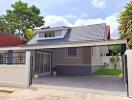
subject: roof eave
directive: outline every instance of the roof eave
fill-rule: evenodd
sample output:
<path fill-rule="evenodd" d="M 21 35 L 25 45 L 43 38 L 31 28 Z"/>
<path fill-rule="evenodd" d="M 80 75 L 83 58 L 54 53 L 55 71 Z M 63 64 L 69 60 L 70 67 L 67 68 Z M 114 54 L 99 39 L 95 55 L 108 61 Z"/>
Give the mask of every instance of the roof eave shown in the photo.
<path fill-rule="evenodd" d="M 9 50 L 26 50 L 41 49 L 46 49 L 61 48 L 76 47 L 84 47 L 99 46 L 105 46 L 110 45 L 123 44 L 127 44 L 127 40 L 109 40 L 107 41 L 103 41 L 89 42 L 85 42 L 71 43 L 60 44 L 54 45 L 56 44 L 44 45 L 22 45 L 15 47 L 8 47 L 0 48 L 0 51 Z"/>

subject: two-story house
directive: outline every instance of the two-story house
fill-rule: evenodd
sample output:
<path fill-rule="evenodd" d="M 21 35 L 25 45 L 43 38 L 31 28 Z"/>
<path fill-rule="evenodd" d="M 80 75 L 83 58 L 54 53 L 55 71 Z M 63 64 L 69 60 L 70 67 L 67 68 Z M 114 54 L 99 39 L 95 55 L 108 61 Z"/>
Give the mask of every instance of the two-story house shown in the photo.
<path fill-rule="evenodd" d="M 57 72 L 57 75 L 88 75 L 95 71 L 95 69 L 100 68 L 104 65 L 103 58 L 109 51 L 108 46 L 98 47 L 99 46 L 95 47 L 91 46 L 92 47 L 77 47 L 54 48 L 37 50 L 32 50 L 32 54 L 33 64 L 32 64 L 34 71 L 36 71 L 38 72 L 40 76 L 52 74 L 53 70 Z M 45 28 L 37 30 L 36 29 L 37 34 L 36 35 L 32 40 L 28 42 L 28 45 L 53 45 L 64 45 L 76 43 L 95 42 L 96 40 L 96 42 L 108 40 L 110 39 L 110 28 L 103 23 L 104 24 L 99 24 L 83 26 L 73 27 L 65 27 Z"/>

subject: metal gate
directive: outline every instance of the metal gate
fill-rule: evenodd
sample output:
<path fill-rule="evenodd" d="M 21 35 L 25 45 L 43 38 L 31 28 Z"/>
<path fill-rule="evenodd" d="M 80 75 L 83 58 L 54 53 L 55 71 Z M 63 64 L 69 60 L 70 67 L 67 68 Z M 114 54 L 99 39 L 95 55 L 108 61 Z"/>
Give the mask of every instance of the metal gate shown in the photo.
<path fill-rule="evenodd" d="M 123 60 L 124 64 L 124 76 L 125 82 L 127 86 L 127 94 L 129 94 L 128 89 L 128 74 L 127 61 L 127 55 L 124 55 L 124 62 Z"/>
<path fill-rule="evenodd" d="M 29 80 L 30 78 L 29 82 L 29 86 L 32 85 L 32 79 L 33 75 L 32 77 L 33 73 L 33 56 L 31 56 L 30 63 L 30 73 Z"/>
<path fill-rule="evenodd" d="M 46 75 L 50 75 L 51 73 L 51 53 L 50 52 L 36 51 L 35 56 L 35 72 L 36 70 L 39 74 L 39 76 L 43 75 L 41 76 Z"/>

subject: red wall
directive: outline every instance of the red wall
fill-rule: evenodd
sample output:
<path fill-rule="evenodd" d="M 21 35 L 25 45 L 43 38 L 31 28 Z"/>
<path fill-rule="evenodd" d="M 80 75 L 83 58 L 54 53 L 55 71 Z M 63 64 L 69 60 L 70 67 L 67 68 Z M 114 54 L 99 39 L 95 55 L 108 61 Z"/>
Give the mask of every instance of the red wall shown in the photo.
<path fill-rule="evenodd" d="M 13 46 L 22 45 L 26 44 L 26 41 L 18 38 L 12 35 L 6 33 L 0 32 L 0 47 L 7 46 Z"/>

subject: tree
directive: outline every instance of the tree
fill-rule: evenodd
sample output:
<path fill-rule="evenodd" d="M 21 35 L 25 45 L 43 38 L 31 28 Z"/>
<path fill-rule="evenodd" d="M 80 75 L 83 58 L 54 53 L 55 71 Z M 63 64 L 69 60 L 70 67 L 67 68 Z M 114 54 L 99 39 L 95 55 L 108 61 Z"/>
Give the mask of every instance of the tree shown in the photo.
<path fill-rule="evenodd" d="M 14 34 L 15 30 L 16 30 L 15 27 L 15 22 L 14 24 L 15 19 L 15 15 L 11 14 L 8 10 L 6 15 L 4 15 L 0 16 L 0 22 L 1 30 L 6 31 L 10 33 Z"/>
<path fill-rule="evenodd" d="M 35 34 L 35 32 L 31 29 L 27 29 L 24 35 L 25 38 L 29 40 L 33 38 Z"/>
<path fill-rule="evenodd" d="M 123 38 L 124 40 L 124 38 L 128 40 L 128 45 L 130 48 L 131 50 L 132 48 L 132 1 L 131 1 L 125 6 L 125 10 L 120 13 L 119 20 L 118 19 L 119 25 L 119 31 L 121 34 L 121 38 Z"/>
<path fill-rule="evenodd" d="M 117 66 L 117 65 L 120 60 L 121 59 L 117 56 L 113 56 L 110 58 L 110 62 L 114 64 L 114 67 L 116 70 Z"/>
<path fill-rule="evenodd" d="M 5 15 L 0 16 L 0 22 L 1 30 L 3 30 L 11 33 L 14 34 L 17 32 L 20 37 L 28 38 L 24 36 L 27 36 L 25 35 L 27 30 L 29 29 L 33 29 L 35 27 L 39 27 L 43 25 L 44 23 L 43 17 L 41 16 L 40 15 L 40 10 L 34 5 L 30 6 L 29 7 L 27 3 L 23 3 L 22 1 L 18 1 L 11 5 L 12 9 L 8 10 L 7 10 Z"/>
<path fill-rule="evenodd" d="M 122 48 L 121 45 L 112 45 L 111 48 L 112 51 L 118 54 L 122 52 Z"/>

